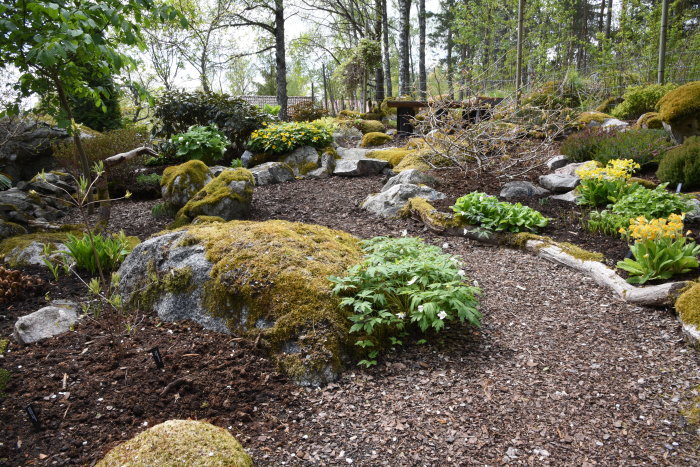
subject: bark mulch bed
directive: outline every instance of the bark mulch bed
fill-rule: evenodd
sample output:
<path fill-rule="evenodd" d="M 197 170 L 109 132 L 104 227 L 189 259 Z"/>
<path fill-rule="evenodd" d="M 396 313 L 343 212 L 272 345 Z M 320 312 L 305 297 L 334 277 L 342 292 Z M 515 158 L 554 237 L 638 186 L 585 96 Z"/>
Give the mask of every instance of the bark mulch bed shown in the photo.
<path fill-rule="evenodd" d="M 465 239 L 437 237 L 413 220 L 384 220 L 370 215 L 356 207 L 369 193 L 379 191 L 384 178 L 307 180 L 255 189 L 252 219 L 283 219 L 321 224 L 366 238 L 378 235 L 417 235 L 463 257 L 466 273 L 482 287 L 483 328 L 453 326 L 426 345 L 410 345 L 389 354 L 373 369 L 349 368 L 339 381 L 319 390 L 294 387 L 264 357 L 263 344 L 208 332 L 191 323 L 162 323 L 150 316 L 131 316 L 132 332 L 126 333 L 124 324 L 86 318 L 75 331 L 22 349 L 12 343 L 0 364 L 13 372 L 6 398 L 0 399 L 0 465 L 40 465 L 89 464 L 103 456 L 107 449 L 152 425 L 173 418 L 205 419 L 231 430 L 260 465 L 338 465 L 389 466 L 500 464 L 529 465 L 694 465 L 700 462 L 700 444 L 695 428 L 688 427 L 680 411 L 688 405 L 692 389 L 700 384 L 700 355 L 684 345 L 678 324 L 672 311 L 638 307 L 620 301 L 581 274 L 518 251 L 483 246 Z M 44 296 L 86 299 L 78 282 L 63 277 L 57 284 L 47 284 L 39 295 L 15 302 L 0 320 L 2 335 L 7 337 L 15 318 L 43 306 Z M 116 203 L 114 228 L 144 237 L 163 228 L 151 218 L 149 203 Z M 30 402 L 39 412 L 44 428 L 34 431 L 23 410 Z M 149 350 L 157 346 L 163 354 L 165 369 L 156 369 Z"/>

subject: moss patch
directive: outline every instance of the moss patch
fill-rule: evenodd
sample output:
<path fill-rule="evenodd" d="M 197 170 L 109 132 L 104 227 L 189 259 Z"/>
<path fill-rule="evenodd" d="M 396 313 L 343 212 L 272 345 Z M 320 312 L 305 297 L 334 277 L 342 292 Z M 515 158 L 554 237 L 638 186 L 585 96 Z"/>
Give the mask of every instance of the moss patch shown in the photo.
<path fill-rule="evenodd" d="M 129 467 L 154 465 L 166 467 L 188 465 L 208 466 L 252 467 L 253 461 L 240 444 L 227 430 L 205 422 L 190 420 L 170 420 L 149 429 L 111 450 L 96 466 L 103 467 Z"/>
<path fill-rule="evenodd" d="M 409 217 L 413 211 L 419 213 L 421 219 L 427 220 L 430 224 L 444 228 L 444 229 L 457 228 L 463 224 L 454 216 L 448 213 L 441 212 L 432 206 L 426 199 L 419 197 L 415 197 L 409 199 L 406 205 L 399 212 L 399 217 Z"/>
<path fill-rule="evenodd" d="M 197 285 L 192 282 L 192 271 L 189 267 L 174 269 L 164 276 L 159 276 L 154 265 L 151 261 L 147 267 L 148 280 L 144 286 L 138 293 L 133 295 L 129 300 L 128 307 L 135 309 L 152 309 L 157 300 L 167 293 L 177 294 L 182 293 L 193 293 Z"/>
<path fill-rule="evenodd" d="M 696 426 L 700 426 L 700 385 L 694 389 L 695 396 L 690 405 L 687 409 L 682 410 L 683 415 L 685 416 L 687 420 L 689 425 Z"/>
<path fill-rule="evenodd" d="M 368 152 L 367 155 L 368 158 L 373 158 L 387 161 L 391 167 L 395 167 L 401 163 L 406 156 L 415 152 L 415 151 L 408 149 L 387 149 L 383 150 L 376 150 Z"/>
<path fill-rule="evenodd" d="M 13 222 L 0 220 L 0 226 L 3 230 L 5 234 L 5 238 L 13 237 L 14 236 L 23 235 L 28 233 L 27 229 L 20 225 Z"/>
<path fill-rule="evenodd" d="M 78 237 L 82 237 L 83 232 L 79 231 L 73 231 L 71 232 L 43 232 L 14 236 L 0 241 L 0 258 L 4 258 L 15 249 L 23 249 L 35 242 L 45 244 L 49 244 L 54 245 L 60 243 L 65 243 L 67 240 L 67 234 L 70 233 Z M 10 264 L 11 268 L 17 265 Z"/>
<path fill-rule="evenodd" d="M 396 165 L 393 169 L 394 173 L 399 173 L 404 170 L 415 169 L 421 171 L 427 171 L 431 169 L 430 165 L 426 162 L 424 156 L 426 155 L 422 152 L 418 151 L 415 151 L 411 153 L 404 156 L 400 163 Z"/>
<path fill-rule="evenodd" d="M 244 206 L 249 204 L 252 198 L 254 183 L 254 175 L 249 171 L 242 168 L 224 170 L 220 175 L 208 183 L 191 199 L 187 203 L 177 214 L 175 223 L 182 222 L 185 217 L 190 219 L 202 215 L 208 215 L 206 207 L 218 204 L 226 198 L 230 198 Z M 246 186 L 242 194 L 232 191 L 229 185 L 236 182 L 245 182 Z"/>
<path fill-rule="evenodd" d="M 578 124 L 587 125 L 592 122 L 603 123 L 604 121 L 613 117 L 605 113 L 599 112 L 583 112 L 577 119 Z"/>
<path fill-rule="evenodd" d="M 636 123 L 635 128 L 659 129 L 663 128 L 662 120 L 657 112 L 648 112 L 639 117 Z"/>
<path fill-rule="evenodd" d="M 384 133 L 378 132 L 369 132 L 364 135 L 360 144 L 360 146 L 364 148 L 369 147 L 378 146 L 386 143 L 390 141 L 392 137 Z"/>
<path fill-rule="evenodd" d="M 223 218 L 216 216 L 198 216 L 191 222 L 194 224 L 212 223 L 217 222 L 226 222 Z"/>
<path fill-rule="evenodd" d="M 687 118 L 697 117 L 700 113 L 700 81 L 695 81 L 681 86 L 668 92 L 661 98 L 657 104 L 657 110 L 662 121 L 670 123 Z"/>
<path fill-rule="evenodd" d="M 567 242 L 556 242 L 549 237 L 526 232 L 512 234 L 508 242 L 508 246 L 520 249 L 524 249 L 528 240 L 544 242 L 539 248 L 543 248 L 549 246 L 555 246 L 564 252 L 582 261 L 592 261 L 599 262 L 604 259 L 604 254 L 589 251 Z"/>
<path fill-rule="evenodd" d="M 273 351 L 278 354 L 281 369 L 294 377 L 310 369 L 323 372 L 328 364 L 337 373 L 342 367 L 341 355 L 350 351 L 347 314 L 338 308 L 339 300 L 332 295 L 328 276 L 341 274 L 350 266 L 361 262 L 362 254 L 358 239 L 346 233 L 319 226 L 277 220 L 264 222 L 234 221 L 222 224 L 207 224 L 187 227 L 188 237 L 205 246 L 208 260 L 214 264 L 211 274 L 212 280 L 205 288 L 205 306 L 209 313 L 226 320 L 231 330 L 256 336 L 260 332 Z M 297 348 L 292 352 L 290 345 Z"/>
<path fill-rule="evenodd" d="M 642 186 L 649 189 L 655 189 L 658 185 L 654 182 L 651 180 L 635 177 L 631 177 L 628 181 L 628 183 L 637 183 Z"/>
<path fill-rule="evenodd" d="M 189 187 L 196 187 L 197 190 L 202 188 L 205 184 L 210 175 L 210 171 L 206 164 L 199 160 L 191 160 L 177 166 L 167 167 L 164 171 L 160 181 L 161 187 L 165 187 L 168 196 L 172 196 L 175 186 L 176 179 L 179 179 L 180 186 Z"/>
<path fill-rule="evenodd" d="M 7 339 L 0 339 L 0 357 L 2 354 L 3 356 L 6 351 L 9 344 L 9 340 Z"/>
<path fill-rule="evenodd" d="M 694 326 L 700 330 L 700 283 L 695 283 L 680 295 L 675 304 L 676 311 L 677 311 L 682 322 Z"/>

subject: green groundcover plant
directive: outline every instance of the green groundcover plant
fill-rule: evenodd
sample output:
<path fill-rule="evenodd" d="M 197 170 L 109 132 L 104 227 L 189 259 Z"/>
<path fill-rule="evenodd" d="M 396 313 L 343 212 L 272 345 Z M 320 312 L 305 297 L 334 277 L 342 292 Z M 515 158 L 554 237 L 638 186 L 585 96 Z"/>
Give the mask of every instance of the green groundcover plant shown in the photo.
<path fill-rule="evenodd" d="M 130 253 L 131 249 L 128 239 L 122 230 L 119 234 L 111 235 L 93 234 L 92 239 L 96 253 L 99 259 L 99 263 L 102 269 L 106 271 L 115 270 L 121 263 L 126 256 Z M 87 270 L 92 274 L 96 274 L 98 270 L 89 235 L 85 235 L 80 237 L 68 234 L 65 244 L 68 251 L 64 254 L 75 260 L 77 267 Z"/>
<path fill-rule="evenodd" d="M 459 218 L 470 224 L 477 225 L 489 230 L 514 232 L 535 231 L 539 228 L 545 227 L 548 223 L 548 219 L 539 212 L 519 203 L 500 202 L 496 197 L 479 192 L 473 192 L 458 199 L 452 209 Z"/>
<path fill-rule="evenodd" d="M 644 216 L 650 219 L 665 218 L 672 214 L 679 214 L 691 211 L 694 206 L 689 195 L 672 193 L 666 189 L 667 184 L 665 183 L 658 186 L 653 190 L 639 186 L 634 191 L 623 196 L 612 206 L 612 213 L 624 216 L 628 219 Z"/>
<path fill-rule="evenodd" d="M 357 345 L 365 349 L 368 357 L 359 363 L 366 366 L 375 365 L 379 350 L 389 345 L 393 346 L 402 345 L 409 328 L 417 328 L 424 336 L 430 331 L 438 332 L 443 329 L 446 323 L 457 320 L 479 326 L 481 315 L 477 309 L 480 289 L 467 283 L 464 271 L 459 268 L 459 259 L 455 256 L 444 254 L 439 247 L 426 244 L 419 238 L 397 238 L 377 237 L 363 242 L 363 249 L 366 253 L 364 261 L 348 269 L 344 277 L 329 277 L 334 284 L 333 293 L 342 297 L 341 306 L 350 310 L 352 324 L 350 332 L 358 335 Z"/>
<path fill-rule="evenodd" d="M 274 124 L 253 132 L 247 146 L 250 151 L 254 153 L 277 154 L 283 154 L 303 146 L 311 146 L 319 149 L 329 146 L 332 142 L 332 134 L 326 126 L 314 123 L 304 122 L 290 122 L 286 123 Z"/>
<path fill-rule="evenodd" d="M 175 135 L 171 140 L 176 150 L 176 155 L 184 160 L 190 160 L 194 159 L 203 161 L 206 165 L 212 165 L 223 158 L 227 147 L 230 143 L 224 134 L 212 126 L 208 126 L 192 125 L 187 132 Z"/>

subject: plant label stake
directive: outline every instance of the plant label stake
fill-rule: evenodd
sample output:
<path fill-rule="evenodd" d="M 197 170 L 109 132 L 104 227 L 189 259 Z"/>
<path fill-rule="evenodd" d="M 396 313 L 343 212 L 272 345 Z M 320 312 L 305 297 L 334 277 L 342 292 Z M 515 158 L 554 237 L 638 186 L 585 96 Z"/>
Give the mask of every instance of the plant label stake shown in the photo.
<path fill-rule="evenodd" d="M 163 360 L 159 350 L 158 347 L 153 347 L 150 351 L 157 367 L 158 369 L 162 369 L 164 366 Z"/>
<path fill-rule="evenodd" d="M 679 183 L 677 184 L 676 193 L 680 193 L 682 189 L 682 183 Z"/>
<path fill-rule="evenodd" d="M 38 430 L 41 428 L 41 423 L 36 412 L 32 406 L 31 404 L 27 406 L 26 406 L 25 410 L 34 428 Z"/>

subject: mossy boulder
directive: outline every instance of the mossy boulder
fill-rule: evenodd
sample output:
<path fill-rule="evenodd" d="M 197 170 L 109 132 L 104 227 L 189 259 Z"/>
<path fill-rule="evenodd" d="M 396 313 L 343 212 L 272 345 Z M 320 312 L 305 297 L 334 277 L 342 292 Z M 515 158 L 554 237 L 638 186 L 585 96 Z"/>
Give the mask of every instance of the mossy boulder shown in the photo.
<path fill-rule="evenodd" d="M 0 240 L 11 237 L 19 235 L 27 234 L 28 232 L 26 228 L 20 225 L 13 222 L 7 221 L 0 219 Z"/>
<path fill-rule="evenodd" d="M 374 120 L 356 120 L 352 125 L 359 130 L 364 134 L 376 132 L 384 132 L 385 126 L 380 121 Z"/>
<path fill-rule="evenodd" d="M 366 157 L 378 159 L 387 161 L 392 168 L 398 166 L 402 161 L 405 157 L 415 152 L 415 150 L 402 148 L 391 148 L 393 149 L 375 150 L 371 151 L 367 153 Z"/>
<path fill-rule="evenodd" d="M 638 119 L 635 125 L 635 128 L 642 129 L 659 129 L 663 128 L 663 124 L 658 113 L 656 112 L 648 112 L 641 115 Z"/>
<path fill-rule="evenodd" d="M 605 113 L 599 112 L 592 112 L 590 111 L 581 113 L 577 119 L 577 123 L 583 126 L 598 126 L 607 120 L 613 118 L 611 115 Z"/>
<path fill-rule="evenodd" d="M 124 262 L 119 271 L 121 279 L 119 290 L 130 309 L 154 310 L 164 320 L 195 320 L 208 329 L 261 339 L 280 369 L 302 385 L 321 385 L 336 378 L 352 350 L 347 314 L 338 308 L 339 300 L 332 295 L 328 276 L 341 274 L 350 266 L 361 262 L 362 254 L 358 240 L 349 234 L 319 226 L 275 220 L 264 222 L 237 221 L 194 225 L 149 239 L 138 246 Z"/>
<path fill-rule="evenodd" d="M 684 85 L 670 91 L 663 96 L 658 102 L 656 106 L 664 126 L 678 143 L 682 143 L 688 137 L 696 135 L 700 135 L 700 81 L 696 81 Z"/>
<path fill-rule="evenodd" d="M 72 231 L 70 232 L 53 232 L 35 233 L 13 236 L 0 241 L 0 259 L 7 265 L 12 268 L 21 267 L 31 265 L 44 266 L 43 259 L 44 246 L 48 244 L 52 259 L 57 260 L 62 251 L 68 251 L 64 244 L 67 240 L 67 234 L 70 233 L 81 237 L 83 233 L 79 231 Z"/>
<path fill-rule="evenodd" d="M 97 467 L 134 467 L 157 466 L 161 467 L 192 466 L 253 467 L 253 461 L 240 444 L 227 430 L 202 421 L 188 420 L 169 420 L 150 428 L 109 451 L 105 457 L 96 464 Z"/>
<path fill-rule="evenodd" d="M 405 170 L 414 169 L 420 171 L 427 171 L 431 169 L 431 166 L 426 162 L 426 158 L 427 154 L 425 151 L 413 151 L 404 157 L 403 157 L 400 163 L 394 166 L 393 170 L 395 173 L 399 173 Z"/>
<path fill-rule="evenodd" d="M 379 146 L 388 142 L 391 141 L 392 137 L 384 133 L 378 132 L 371 132 L 365 134 L 362 139 L 360 146 L 364 148 L 376 146 Z"/>
<path fill-rule="evenodd" d="M 203 162 L 199 160 L 191 160 L 177 166 L 167 167 L 164 171 L 160 182 L 161 186 L 161 193 L 165 202 L 176 208 L 181 208 L 212 180 L 212 174 L 208 166 Z"/>
<path fill-rule="evenodd" d="M 219 217 L 225 220 L 241 219 L 248 216 L 252 200 L 253 190 L 255 184 L 253 174 L 246 169 L 238 168 L 224 171 L 204 186 L 176 215 L 176 224 L 182 225 L 199 216 L 210 216 Z"/>
<path fill-rule="evenodd" d="M 675 307 L 683 327 L 683 331 L 687 338 L 696 346 L 700 349 L 700 283 L 694 283 L 683 292 L 675 302 Z"/>

